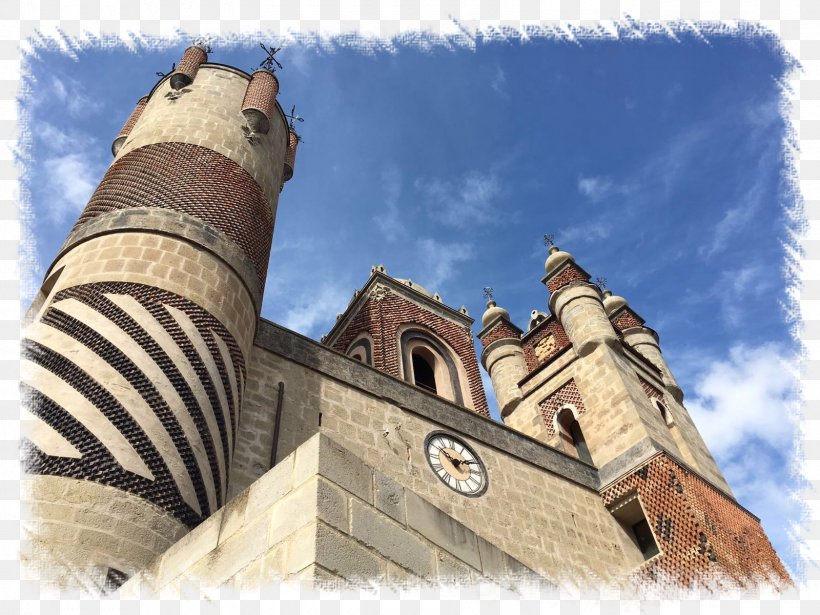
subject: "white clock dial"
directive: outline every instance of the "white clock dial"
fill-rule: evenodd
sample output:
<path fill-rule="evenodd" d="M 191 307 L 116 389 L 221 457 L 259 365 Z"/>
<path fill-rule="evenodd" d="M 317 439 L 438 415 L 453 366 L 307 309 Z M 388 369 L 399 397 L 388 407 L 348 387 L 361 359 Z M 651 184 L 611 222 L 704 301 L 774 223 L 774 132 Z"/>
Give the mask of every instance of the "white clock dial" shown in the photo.
<path fill-rule="evenodd" d="M 445 432 L 433 432 L 425 439 L 425 449 L 428 462 L 432 470 L 444 484 L 463 495 L 475 497 L 483 494 L 487 487 L 487 474 L 485 468 L 474 451 L 460 439 Z"/>

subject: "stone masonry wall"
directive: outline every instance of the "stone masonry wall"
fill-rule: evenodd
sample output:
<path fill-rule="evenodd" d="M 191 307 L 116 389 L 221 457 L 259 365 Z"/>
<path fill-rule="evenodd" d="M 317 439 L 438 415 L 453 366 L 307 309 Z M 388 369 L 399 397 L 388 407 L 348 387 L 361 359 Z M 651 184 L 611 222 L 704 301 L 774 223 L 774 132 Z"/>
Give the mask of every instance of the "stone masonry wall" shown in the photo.
<path fill-rule="evenodd" d="M 155 560 L 147 569 L 120 589 L 120 598 L 139 597 L 141 591 L 178 593 L 185 582 L 198 581 L 201 589 L 229 585 L 238 589 L 255 587 L 279 580 L 307 581 L 319 585 L 345 586 L 346 582 L 419 585 L 424 582 L 461 583 L 489 580 L 506 584 L 536 578 L 525 566 L 422 498 L 367 465 L 341 445 L 319 433 L 285 458 L 226 506 Z"/>

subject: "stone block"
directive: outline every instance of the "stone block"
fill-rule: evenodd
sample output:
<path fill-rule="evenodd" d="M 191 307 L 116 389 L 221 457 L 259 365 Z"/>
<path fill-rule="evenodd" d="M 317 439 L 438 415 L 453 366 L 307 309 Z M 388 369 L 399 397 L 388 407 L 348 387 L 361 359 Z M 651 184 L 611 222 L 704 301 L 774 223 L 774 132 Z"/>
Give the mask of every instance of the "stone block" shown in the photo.
<path fill-rule="evenodd" d="M 441 584 L 463 584 L 470 583 L 472 579 L 471 568 L 462 562 L 457 560 L 444 551 L 440 551 L 437 556 L 438 568 L 438 579 Z"/>
<path fill-rule="evenodd" d="M 162 555 L 157 582 L 157 588 L 160 588 L 188 569 L 217 547 L 222 520 L 223 509 L 220 509 L 205 521 L 179 540 Z"/>
<path fill-rule="evenodd" d="M 477 537 L 479 552 L 481 560 L 481 569 L 484 575 L 492 579 L 500 579 L 506 577 L 508 573 L 505 553 L 481 537 Z"/>
<path fill-rule="evenodd" d="M 406 524 L 406 516 L 404 492 L 404 488 L 396 482 L 380 473 L 375 471 L 374 476 L 374 502 L 377 509 L 383 512 L 402 524 Z"/>
<path fill-rule="evenodd" d="M 373 498 L 372 470 L 349 451 L 323 434 L 316 434 L 297 449 L 296 454 L 293 482 L 294 487 L 305 481 L 314 474 L 320 474 L 354 495 L 372 504 Z"/>
<path fill-rule="evenodd" d="M 346 579 L 353 581 L 372 581 L 377 583 L 383 581 L 386 577 L 386 563 L 370 551 L 360 546 L 350 538 L 319 521 L 316 526 L 315 550 L 316 556 L 315 563 L 327 570 Z"/>
<path fill-rule="evenodd" d="M 405 490 L 405 495 L 407 518 L 407 524 L 427 539 L 446 550 L 464 562 L 477 569 L 481 569 L 481 561 L 478 549 L 477 536 L 469 529 L 430 503 L 411 492 Z"/>
<path fill-rule="evenodd" d="M 318 479 L 313 479 L 292 492 L 271 509 L 270 514 L 263 517 L 270 523 L 267 535 L 268 544 L 275 544 L 283 540 L 300 528 L 315 521 L 318 515 L 317 502 Z"/>
<path fill-rule="evenodd" d="M 249 489 L 247 506 L 245 514 L 247 519 L 252 519 L 273 505 L 291 490 L 291 485 L 295 455 L 291 454 L 277 464 L 253 483 Z"/>
<path fill-rule="evenodd" d="M 215 584 L 221 584 L 259 557 L 267 550 L 268 544 L 265 539 L 268 519 L 263 516 L 234 533 L 229 539 L 220 545 L 206 557 L 204 578 Z"/>
<path fill-rule="evenodd" d="M 424 578 L 432 578 L 435 574 L 435 562 L 432 548 L 411 534 L 404 525 L 400 525 L 371 507 L 356 500 L 351 501 L 351 535 L 366 546 L 376 551 L 389 560 L 407 569 Z"/>

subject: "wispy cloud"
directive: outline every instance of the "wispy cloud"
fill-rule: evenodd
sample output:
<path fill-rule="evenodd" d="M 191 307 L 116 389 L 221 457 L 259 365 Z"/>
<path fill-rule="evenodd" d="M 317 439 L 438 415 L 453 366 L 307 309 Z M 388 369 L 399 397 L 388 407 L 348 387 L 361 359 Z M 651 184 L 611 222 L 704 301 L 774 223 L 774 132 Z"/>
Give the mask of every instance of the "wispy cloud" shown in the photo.
<path fill-rule="evenodd" d="M 390 165 L 382 169 L 381 182 L 385 195 L 383 208 L 379 215 L 373 218 L 385 238 L 389 241 L 395 241 L 404 232 L 404 226 L 400 218 L 398 203 L 402 188 L 402 175 L 397 165 Z"/>
<path fill-rule="evenodd" d="M 39 208 L 38 213 L 54 223 L 59 224 L 79 214 L 85 206 L 97 185 L 104 168 L 96 140 L 84 133 L 62 130 L 49 123 L 42 123 L 38 129 L 37 136 L 42 152 L 42 170 L 49 179 L 45 189 L 47 206 Z"/>
<path fill-rule="evenodd" d="M 500 65 L 496 64 L 495 69 L 495 73 L 490 84 L 493 90 L 504 98 L 509 98 L 509 95 L 506 90 L 507 81 L 505 72 Z"/>
<path fill-rule="evenodd" d="M 686 404 L 709 448 L 717 457 L 728 458 L 740 452 L 756 440 L 764 442 L 776 450 L 789 449 L 793 436 L 793 426 L 789 418 L 789 410 L 795 399 L 795 377 L 788 365 L 788 359 L 782 347 L 770 343 L 755 347 L 737 344 L 730 349 L 728 358 L 709 362 L 694 388 L 694 394 Z"/>
<path fill-rule="evenodd" d="M 716 254 L 724 250 L 730 244 L 729 240 L 732 236 L 746 228 L 752 220 L 756 209 L 752 204 L 748 203 L 742 203 L 726 211 L 721 220 L 715 225 L 707 243 L 698 247 L 698 254 L 707 259 Z"/>
<path fill-rule="evenodd" d="M 426 198 L 426 204 L 429 215 L 442 224 L 454 227 L 463 228 L 471 224 L 484 224 L 493 220 L 496 199 L 501 195 L 502 189 L 499 178 L 493 173 L 483 173 L 472 171 L 454 181 L 435 179 L 425 181 L 417 180 L 415 186 Z"/>
<path fill-rule="evenodd" d="M 596 203 L 615 195 L 626 195 L 632 192 L 632 187 L 627 183 L 619 183 L 606 176 L 579 176 L 577 186 L 579 193 Z"/>
<path fill-rule="evenodd" d="M 462 243 L 443 243 L 430 238 L 420 238 L 417 244 L 423 270 L 421 276 L 429 290 L 434 291 L 444 282 L 455 274 L 458 264 L 470 260 L 473 255 L 473 249 L 470 244 Z"/>
<path fill-rule="evenodd" d="M 75 80 L 66 77 L 60 78 L 52 76 L 51 91 L 56 99 L 70 116 L 74 118 L 81 118 L 93 116 L 101 111 L 104 106 L 101 100 L 94 100 L 90 98 L 84 93 L 82 84 Z"/>
<path fill-rule="evenodd" d="M 350 291 L 332 283 L 324 283 L 317 289 L 312 287 L 297 295 L 288 295 L 287 302 L 287 307 L 281 317 L 275 319 L 283 326 L 307 336 L 316 338 L 330 330 L 335 320 L 336 313 L 344 310 L 350 297 Z"/>
<path fill-rule="evenodd" d="M 612 229 L 610 225 L 605 222 L 599 221 L 576 225 L 563 229 L 559 232 L 556 238 L 556 244 L 569 250 L 574 246 L 584 245 L 604 239 L 610 236 Z M 538 252 L 543 253 L 543 246 Z"/>

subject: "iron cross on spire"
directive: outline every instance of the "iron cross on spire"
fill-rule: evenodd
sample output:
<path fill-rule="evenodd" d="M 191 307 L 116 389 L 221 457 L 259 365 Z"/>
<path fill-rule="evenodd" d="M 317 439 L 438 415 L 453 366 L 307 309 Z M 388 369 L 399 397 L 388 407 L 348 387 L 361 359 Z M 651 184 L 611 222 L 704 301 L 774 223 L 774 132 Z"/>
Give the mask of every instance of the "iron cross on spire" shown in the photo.
<path fill-rule="evenodd" d="M 275 72 L 274 63 L 279 69 L 283 69 L 283 65 L 275 58 L 275 54 L 279 52 L 282 48 L 281 46 L 277 48 L 273 46 L 267 47 L 262 43 L 260 41 L 260 47 L 266 52 L 267 56 L 259 65 L 259 66 L 271 72 Z"/>
<path fill-rule="evenodd" d="M 597 276 L 595 279 L 595 284 L 599 289 L 599 290 L 603 292 L 607 289 L 607 282 L 606 278 L 601 276 Z"/>
<path fill-rule="evenodd" d="M 492 287 L 484 287 L 483 290 L 483 294 L 485 299 L 489 301 L 493 300 L 493 296 L 494 292 Z"/>
<path fill-rule="evenodd" d="M 554 234 L 544 234 L 543 237 L 543 241 L 544 245 L 548 248 L 555 247 Z"/>

